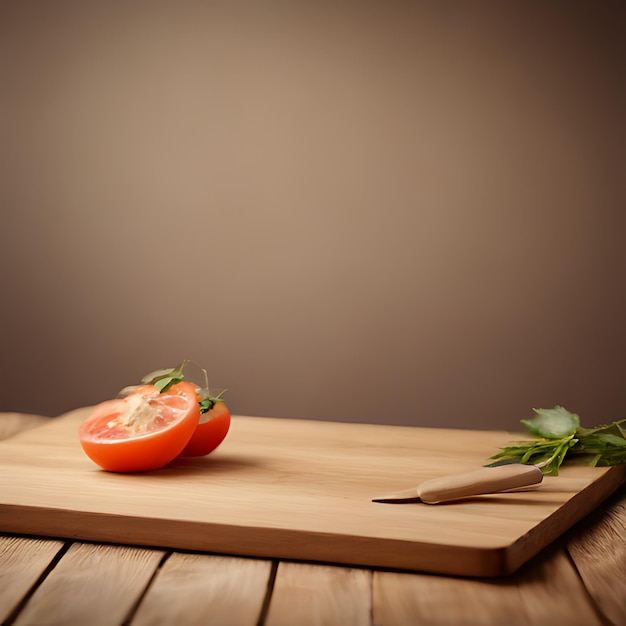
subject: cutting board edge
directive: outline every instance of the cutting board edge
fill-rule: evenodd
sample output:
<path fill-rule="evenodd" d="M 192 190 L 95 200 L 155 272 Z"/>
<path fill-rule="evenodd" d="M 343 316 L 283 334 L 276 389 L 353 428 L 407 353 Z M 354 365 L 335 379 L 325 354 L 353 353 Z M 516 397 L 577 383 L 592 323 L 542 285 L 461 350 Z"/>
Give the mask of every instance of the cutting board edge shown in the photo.
<path fill-rule="evenodd" d="M 594 481 L 567 501 L 558 509 L 531 530 L 508 547 L 504 567 L 507 574 L 512 574 L 547 547 L 569 531 L 591 513 L 603 502 L 618 490 L 626 481 L 626 463 L 610 467 Z"/>
<path fill-rule="evenodd" d="M 44 511 L 34 506 L 0 504 L 0 533 L 5 533 L 97 543 L 215 554 L 263 559 L 275 559 L 410 572 L 486 578 L 507 575 L 507 545 L 481 548 L 458 545 L 447 546 L 443 556 L 439 544 L 393 539 L 382 539 L 365 536 L 346 536 L 336 533 L 316 532 L 279 528 L 252 528 L 183 520 L 146 519 L 124 515 L 83 512 L 59 508 L 48 508 Z M 44 514 L 47 532 L 41 533 L 41 522 L 36 519 Z M 216 533 L 220 534 L 220 539 L 213 539 Z"/>

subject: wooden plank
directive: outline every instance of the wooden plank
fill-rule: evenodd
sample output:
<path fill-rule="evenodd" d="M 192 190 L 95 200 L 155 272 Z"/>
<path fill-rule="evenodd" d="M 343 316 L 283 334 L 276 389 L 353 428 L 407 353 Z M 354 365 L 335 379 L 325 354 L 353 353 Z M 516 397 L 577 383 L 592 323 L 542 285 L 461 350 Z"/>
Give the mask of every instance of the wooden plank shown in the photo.
<path fill-rule="evenodd" d="M 353 626 L 371 626 L 371 572 L 363 569 L 287 562 L 281 562 L 278 568 L 265 626 L 322 625 L 349 624 Z"/>
<path fill-rule="evenodd" d="M 260 616 L 268 586 L 272 566 L 271 561 L 192 554 L 174 553 L 167 559 L 140 605 L 132 621 L 133 626 L 144 626 L 160 624 L 182 624 L 189 626 L 208 624 L 231 624 L 255 626 Z"/>
<path fill-rule="evenodd" d="M 521 604 L 519 593 L 515 586 L 503 585 L 488 581 L 391 572 L 374 572 L 373 589 L 373 623 L 379 626 L 411 626 L 415 624 L 422 626 L 464 626 L 472 624 L 481 624 L 481 626 L 500 626 L 504 624 L 515 624 L 515 626 L 529 626 L 528 620 L 520 610 Z M 512 616 L 517 616 L 517 621 L 512 620 Z"/>
<path fill-rule="evenodd" d="M 588 593 L 564 549 L 558 549 L 538 562 L 521 581 L 520 591 L 526 612 L 530 619 L 531 624 L 552 624 L 559 623 L 574 626 L 602 626 L 602 622 L 591 602 Z"/>
<path fill-rule="evenodd" d="M 602 512 L 593 516 L 568 539 L 567 548 L 588 591 L 607 620 L 616 626 L 626 624 L 626 486 L 610 502 Z"/>
<path fill-rule="evenodd" d="M 0 530 L 110 542 L 258 557 L 318 561 L 477 576 L 494 576 L 512 572 L 589 512 L 618 487 L 626 474 L 626 465 L 610 468 L 566 467 L 559 477 L 547 477 L 537 491 L 486 496 L 444 505 L 391 505 L 370 502 L 373 495 L 407 487 L 437 476 L 474 469 L 511 437 L 506 433 L 381 426 L 235 416 L 229 437 L 209 458 L 179 459 L 163 470 L 134 476 L 102 472 L 85 456 L 77 440 L 77 428 L 89 410 L 78 410 L 36 429 L 21 433 L 0 444 Z"/>
<path fill-rule="evenodd" d="M 0 536 L 0 624 L 4 622 L 42 575 L 64 544 L 60 541 Z"/>
<path fill-rule="evenodd" d="M 92 626 L 122 624 L 148 584 L 164 554 L 160 551 L 132 548 L 74 543 L 29 600 L 15 621 L 15 625 L 38 624 L 62 624 L 66 626 Z"/>
<path fill-rule="evenodd" d="M 506 624 L 513 626 L 535 626 L 539 624 L 567 624 L 571 626 L 601 626 L 601 622 L 590 603 L 580 580 L 561 549 L 546 556 L 544 560 L 510 577 L 497 580 L 452 578 L 427 575 L 387 572 L 374 572 L 373 589 L 373 623 L 377 626 L 412 626 L 416 624 L 423 626 L 499 626 Z"/>
<path fill-rule="evenodd" d="M 6 413 L 0 413 L 0 440 L 6 439 L 18 433 L 44 424 L 50 421 L 50 418 L 31 414 L 15 413 Z"/>

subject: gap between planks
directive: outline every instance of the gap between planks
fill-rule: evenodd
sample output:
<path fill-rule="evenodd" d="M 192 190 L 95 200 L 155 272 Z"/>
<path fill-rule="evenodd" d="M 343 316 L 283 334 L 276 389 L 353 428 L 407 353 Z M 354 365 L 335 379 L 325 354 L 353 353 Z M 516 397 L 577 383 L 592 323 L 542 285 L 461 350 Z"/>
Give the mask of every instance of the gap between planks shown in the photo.
<path fill-rule="evenodd" d="M 0 536 L 0 624 L 5 625 L 12 624 L 30 598 L 60 560 L 71 544 L 62 541 L 45 539 L 4 536 Z"/>
<path fill-rule="evenodd" d="M 499 625 L 504 622 L 521 626 L 549 623 L 591 626 L 602 624 L 589 602 L 581 580 L 561 548 L 552 551 L 507 579 L 467 579 L 294 562 L 280 562 L 275 570 L 275 581 L 271 584 L 273 562 L 254 559 L 174 552 L 167 558 L 164 552 L 150 549 L 75 543 L 68 548 L 15 617 L 14 624 L 121 624 L 129 622 L 134 625 L 181 623 L 188 625 L 208 623 L 235 623 L 244 626 L 278 626 L 296 623 L 306 626 L 315 624 L 394 625 L 418 623 L 433 626 Z M 31 546 L 34 540 L 13 538 L 15 545 Z"/>
<path fill-rule="evenodd" d="M 72 543 L 60 560 L 35 590 L 14 620 L 14 625 L 55 623 L 69 626 L 87 624 L 96 626 L 122 623 L 150 580 L 164 553 L 158 550 L 80 543 Z"/>

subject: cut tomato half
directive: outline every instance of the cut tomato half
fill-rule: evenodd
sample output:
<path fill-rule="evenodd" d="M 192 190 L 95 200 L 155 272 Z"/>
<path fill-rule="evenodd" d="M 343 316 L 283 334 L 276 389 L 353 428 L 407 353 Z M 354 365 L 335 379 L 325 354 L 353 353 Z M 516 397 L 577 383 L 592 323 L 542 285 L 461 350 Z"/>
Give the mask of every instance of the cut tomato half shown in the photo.
<path fill-rule="evenodd" d="M 92 413 L 79 427 L 79 439 L 85 453 L 98 465 L 107 471 L 118 472 L 138 472 L 152 470 L 164 467 L 181 453 L 193 435 L 200 418 L 200 411 L 196 396 L 196 386 L 189 382 L 179 382 L 162 394 L 154 385 L 141 385 L 123 398 L 104 402 L 95 407 Z"/>
<path fill-rule="evenodd" d="M 190 439 L 180 455 L 184 457 L 193 457 L 204 456 L 210 453 L 218 447 L 228 434 L 231 422 L 231 415 L 229 410 L 223 401 L 219 401 L 207 412 L 201 415 L 200 421 Z"/>

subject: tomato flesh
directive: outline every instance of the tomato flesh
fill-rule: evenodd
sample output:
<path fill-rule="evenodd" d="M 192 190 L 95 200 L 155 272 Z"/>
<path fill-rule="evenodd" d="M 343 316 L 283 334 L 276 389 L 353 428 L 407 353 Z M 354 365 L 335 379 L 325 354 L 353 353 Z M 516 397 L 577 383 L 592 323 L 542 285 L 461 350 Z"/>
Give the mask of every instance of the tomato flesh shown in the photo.
<path fill-rule="evenodd" d="M 125 398 L 104 402 L 94 408 L 93 412 L 79 427 L 79 440 L 86 454 L 103 469 L 114 472 L 139 472 L 162 468 L 177 457 L 189 442 L 197 427 L 200 417 L 200 410 L 197 402 L 195 384 L 183 381 L 171 387 L 168 391 L 161 393 L 152 385 L 139 386 Z"/>
<path fill-rule="evenodd" d="M 207 413 L 202 416 L 191 438 L 179 456 L 190 457 L 205 456 L 217 448 L 225 438 L 229 430 L 231 422 L 231 417 L 228 407 L 222 402 L 217 402 Z"/>

